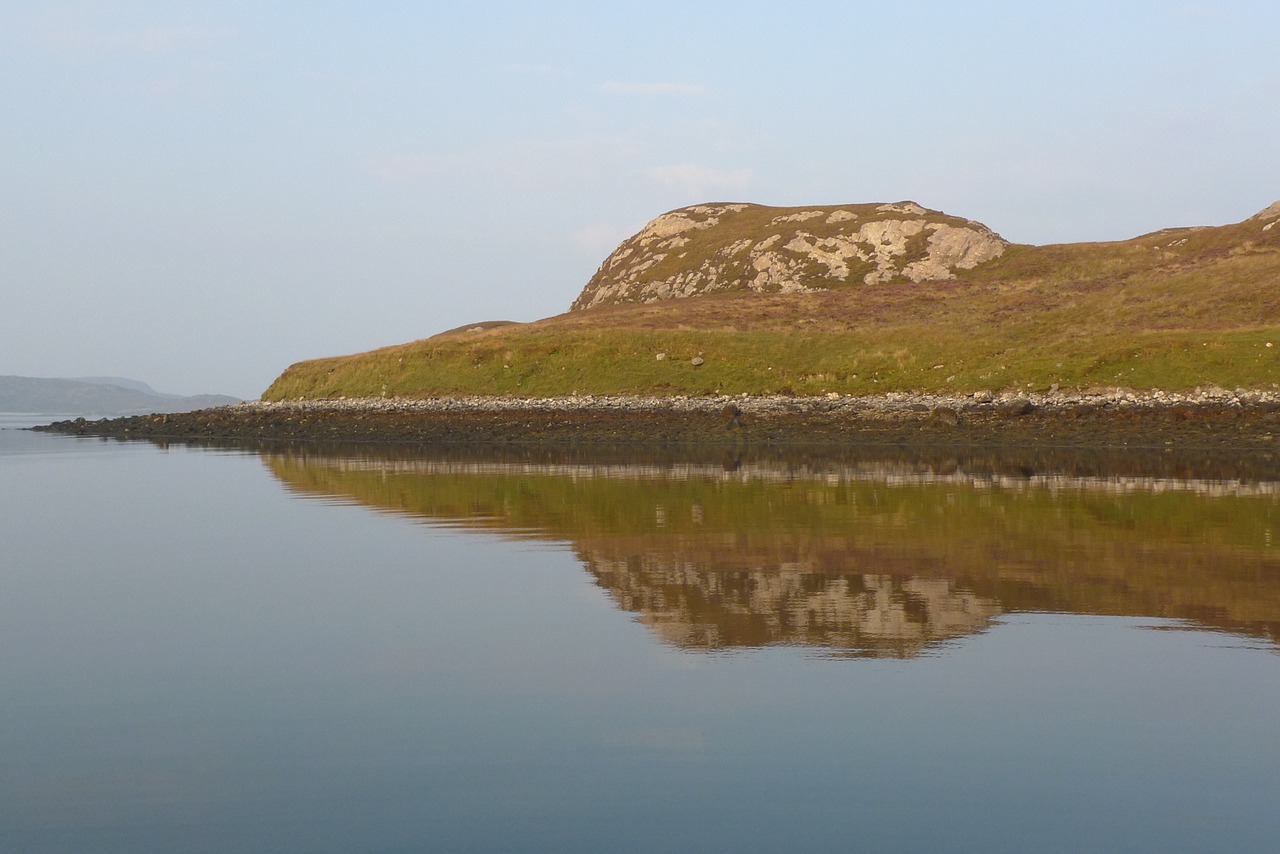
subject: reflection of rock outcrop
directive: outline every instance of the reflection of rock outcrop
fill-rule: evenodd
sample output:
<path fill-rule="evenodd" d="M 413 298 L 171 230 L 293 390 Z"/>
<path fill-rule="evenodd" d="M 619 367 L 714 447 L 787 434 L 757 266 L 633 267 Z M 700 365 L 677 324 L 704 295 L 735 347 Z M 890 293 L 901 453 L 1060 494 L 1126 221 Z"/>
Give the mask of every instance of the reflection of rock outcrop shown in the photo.
<path fill-rule="evenodd" d="M 472 461 L 282 454 L 265 457 L 277 477 L 300 494 L 347 498 L 432 522 L 515 537 L 569 542 L 599 585 L 668 643 L 700 649 L 804 643 L 844 654 L 913 655 L 937 643 L 981 631 L 999 612 L 1038 611 L 1173 618 L 1275 641 L 1280 637 L 1280 555 L 1272 548 L 1272 533 L 1280 524 L 1280 484 L 1270 482 L 1050 476 L 1021 479 L 948 468 L 944 471 L 860 464 L 844 468 L 762 463 L 731 468 L 533 463 L 498 464 Z"/>
<path fill-rule="evenodd" d="M 641 620 L 665 641 L 681 647 L 706 649 L 777 644 L 820 646 L 860 654 L 888 656 L 913 656 L 930 644 L 980 631 L 1000 612 L 999 604 L 958 588 L 948 579 L 849 574 L 831 575 L 774 568 L 750 571 L 717 571 L 698 566 L 673 564 L 651 555 L 632 559 L 587 560 L 588 568 L 621 608 L 641 614 Z"/>

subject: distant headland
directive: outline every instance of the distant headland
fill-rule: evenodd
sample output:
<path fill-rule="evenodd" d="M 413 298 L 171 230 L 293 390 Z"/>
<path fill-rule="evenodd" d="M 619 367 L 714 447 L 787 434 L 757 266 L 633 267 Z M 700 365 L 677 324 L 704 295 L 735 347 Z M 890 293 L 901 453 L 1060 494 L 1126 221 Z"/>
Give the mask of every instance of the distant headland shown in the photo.
<path fill-rule="evenodd" d="M 42 378 L 9 375 L 0 377 L 0 412 L 111 416 L 153 413 L 174 413 L 238 403 L 238 398 L 214 394 L 186 396 L 157 392 L 146 383 L 122 377 Z"/>

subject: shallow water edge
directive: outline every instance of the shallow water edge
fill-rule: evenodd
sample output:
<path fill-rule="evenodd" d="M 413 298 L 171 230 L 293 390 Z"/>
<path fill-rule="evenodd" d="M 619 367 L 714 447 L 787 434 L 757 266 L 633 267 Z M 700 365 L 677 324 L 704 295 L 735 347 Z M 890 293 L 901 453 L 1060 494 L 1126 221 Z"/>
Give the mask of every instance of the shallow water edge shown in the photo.
<path fill-rule="evenodd" d="M 1173 394 L 1111 392 L 1094 394 L 940 396 L 895 394 L 873 397 L 638 397 L 370 399 L 257 402 L 177 414 L 161 414 L 97 420 L 77 419 L 57 422 L 39 429 L 76 435 L 194 441 L 226 439 L 400 443 L 446 447 L 501 447 L 518 445 L 785 448 L 805 445 L 830 447 L 1155 449 L 1272 452 L 1280 426 L 1280 394 L 1256 392 Z"/>

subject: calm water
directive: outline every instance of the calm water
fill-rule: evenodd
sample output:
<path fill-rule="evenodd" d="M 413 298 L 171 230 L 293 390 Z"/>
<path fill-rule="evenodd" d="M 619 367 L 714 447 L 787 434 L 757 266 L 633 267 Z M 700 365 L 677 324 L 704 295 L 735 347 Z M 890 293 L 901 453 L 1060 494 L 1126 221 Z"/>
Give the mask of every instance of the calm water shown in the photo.
<path fill-rule="evenodd" d="M 1274 851 L 1280 828 L 1280 556 L 1271 543 L 1280 517 L 1280 483 L 1153 476 L 1011 476 L 911 463 L 816 464 L 428 458 L 404 452 L 226 451 L 80 440 L 0 429 L 0 850 L 113 852 L 716 851 Z"/>

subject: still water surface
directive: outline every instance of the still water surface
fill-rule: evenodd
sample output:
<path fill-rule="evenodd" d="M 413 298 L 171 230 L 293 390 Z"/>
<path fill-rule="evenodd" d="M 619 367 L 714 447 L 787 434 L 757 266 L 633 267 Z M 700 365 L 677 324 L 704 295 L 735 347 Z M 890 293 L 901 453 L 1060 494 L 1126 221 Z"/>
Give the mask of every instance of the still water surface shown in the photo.
<path fill-rule="evenodd" d="M 1271 543 L 1280 512 L 1280 483 L 1241 480 L 1045 475 L 1017 477 L 898 462 L 842 464 L 454 458 L 299 448 L 250 452 L 118 443 L 0 430 L 0 851 L 316 851 L 320 852 L 694 850 L 1080 851 L 1272 851 L 1280 828 L 1280 560 Z"/>

